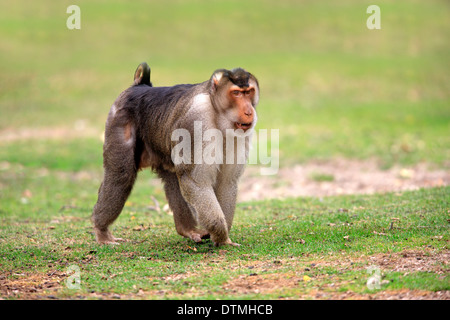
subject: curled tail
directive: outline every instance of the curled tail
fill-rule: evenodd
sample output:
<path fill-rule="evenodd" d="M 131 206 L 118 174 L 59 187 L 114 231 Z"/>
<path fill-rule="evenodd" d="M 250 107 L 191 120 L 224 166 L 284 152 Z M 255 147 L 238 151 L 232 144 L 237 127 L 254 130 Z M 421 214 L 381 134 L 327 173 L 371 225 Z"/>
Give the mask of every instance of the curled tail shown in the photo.
<path fill-rule="evenodd" d="M 150 68 L 146 62 L 142 62 L 137 68 L 134 75 L 134 85 L 139 85 L 144 84 L 149 86 L 153 86 L 150 80 L 150 75 L 151 71 Z"/>

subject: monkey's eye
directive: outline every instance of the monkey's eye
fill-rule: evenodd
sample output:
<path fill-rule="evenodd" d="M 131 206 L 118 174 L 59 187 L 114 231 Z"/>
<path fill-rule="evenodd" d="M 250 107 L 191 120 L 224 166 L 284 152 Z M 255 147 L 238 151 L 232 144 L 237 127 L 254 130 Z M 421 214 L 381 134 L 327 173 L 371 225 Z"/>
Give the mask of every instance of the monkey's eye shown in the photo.
<path fill-rule="evenodd" d="M 253 94 L 255 90 L 252 88 L 251 89 L 244 92 L 244 94 L 248 96 L 249 95 Z"/>
<path fill-rule="evenodd" d="M 232 96 L 233 95 L 237 97 L 241 95 L 241 91 L 237 90 L 233 90 L 232 92 Z"/>

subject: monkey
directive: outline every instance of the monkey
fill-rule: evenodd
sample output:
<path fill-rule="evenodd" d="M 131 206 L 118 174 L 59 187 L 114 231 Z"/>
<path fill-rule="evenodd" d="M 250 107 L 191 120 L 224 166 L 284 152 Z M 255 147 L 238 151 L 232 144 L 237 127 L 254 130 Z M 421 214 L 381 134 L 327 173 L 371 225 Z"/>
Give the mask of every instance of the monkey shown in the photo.
<path fill-rule="evenodd" d="M 98 191 L 98 198 L 93 210 L 91 218 L 97 242 L 101 244 L 116 244 L 126 240 L 114 237 L 108 228 L 119 216 L 132 190 L 138 171 L 148 167 L 155 172 L 162 181 L 169 206 L 172 212 L 177 233 L 198 243 L 209 237 L 215 246 L 225 245 L 240 246 L 230 239 L 229 235 L 235 211 L 239 179 L 244 172 L 245 162 L 236 162 L 236 153 L 232 162 L 212 163 L 194 161 L 174 162 L 172 153 L 177 144 L 172 135 L 175 130 L 180 129 L 195 136 L 195 126 L 200 124 L 202 130 L 214 129 L 231 139 L 237 139 L 238 133 L 245 135 L 245 144 L 233 145 L 233 151 L 243 151 L 247 160 L 251 136 L 257 121 L 256 108 L 259 101 L 259 83 L 255 76 L 241 68 L 228 69 L 217 69 L 207 81 L 194 84 L 182 84 L 164 87 L 154 87 L 150 80 L 151 70 L 147 63 L 143 61 L 136 70 L 133 85 L 121 93 L 112 105 L 108 114 L 105 126 L 105 136 L 103 148 L 103 179 Z M 202 147 L 207 143 L 203 140 L 193 139 L 191 143 L 192 149 L 196 147 L 193 143 L 200 143 Z M 221 145 L 218 139 L 220 149 L 224 154 L 232 149 L 227 149 L 225 140 Z M 192 153 L 190 161 L 195 159 Z"/>

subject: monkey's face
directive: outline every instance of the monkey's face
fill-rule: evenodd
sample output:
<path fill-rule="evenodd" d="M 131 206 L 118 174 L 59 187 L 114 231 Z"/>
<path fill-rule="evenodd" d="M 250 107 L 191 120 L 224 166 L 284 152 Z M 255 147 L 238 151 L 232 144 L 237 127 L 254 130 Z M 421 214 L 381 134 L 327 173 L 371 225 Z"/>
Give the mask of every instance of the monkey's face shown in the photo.
<path fill-rule="evenodd" d="M 229 98 L 233 107 L 231 114 L 234 119 L 234 123 L 235 129 L 242 129 L 245 131 L 249 129 L 254 125 L 255 115 L 256 112 L 253 105 L 254 98 L 256 90 L 253 86 L 251 87 L 239 87 L 234 85 L 229 88 L 228 92 Z"/>
<path fill-rule="evenodd" d="M 227 119 L 233 123 L 234 129 L 241 129 L 246 131 L 254 127 L 257 118 L 255 108 L 259 100 L 259 88 L 258 83 L 255 77 L 241 68 L 230 70 L 222 70 L 216 71 L 212 78 L 213 80 L 213 102 L 216 106 L 220 106 Z"/>

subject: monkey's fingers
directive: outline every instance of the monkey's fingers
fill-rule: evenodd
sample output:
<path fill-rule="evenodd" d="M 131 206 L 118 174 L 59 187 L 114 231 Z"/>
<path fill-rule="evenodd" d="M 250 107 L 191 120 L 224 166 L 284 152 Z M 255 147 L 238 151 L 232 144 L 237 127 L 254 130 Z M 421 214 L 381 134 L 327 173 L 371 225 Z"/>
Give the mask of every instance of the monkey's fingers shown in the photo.
<path fill-rule="evenodd" d="M 102 241 L 98 241 L 99 244 L 104 245 L 120 245 L 120 242 L 119 242 L 112 240 L 106 240 Z"/>
<path fill-rule="evenodd" d="M 120 238 L 117 238 L 112 235 L 110 231 L 101 231 L 95 228 L 94 229 L 96 236 L 97 241 L 99 244 L 118 245 L 121 243 L 119 242 L 124 242 L 128 241 L 128 240 Z"/>
<path fill-rule="evenodd" d="M 112 237 L 114 238 L 106 240 L 100 241 L 99 242 L 100 244 L 113 245 L 119 245 L 123 242 L 127 242 L 130 240 L 119 238 Z"/>
<path fill-rule="evenodd" d="M 200 234 L 196 233 L 193 233 L 188 237 L 192 240 L 197 243 L 200 243 L 202 240 Z"/>

